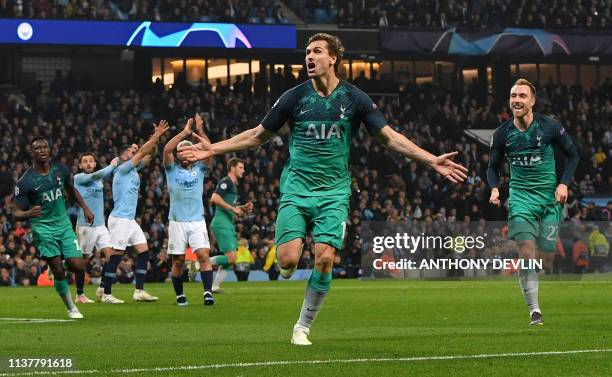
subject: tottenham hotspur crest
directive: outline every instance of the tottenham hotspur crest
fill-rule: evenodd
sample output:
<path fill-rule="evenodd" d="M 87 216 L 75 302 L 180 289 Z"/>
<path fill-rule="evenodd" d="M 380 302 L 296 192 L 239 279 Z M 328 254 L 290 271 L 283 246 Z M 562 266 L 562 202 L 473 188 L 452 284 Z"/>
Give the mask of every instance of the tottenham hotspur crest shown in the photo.
<path fill-rule="evenodd" d="M 342 105 L 340 107 L 341 114 L 340 115 L 340 119 L 344 119 L 345 118 L 345 114 L 343 113 L 345 113 L 347 109 Z"/>

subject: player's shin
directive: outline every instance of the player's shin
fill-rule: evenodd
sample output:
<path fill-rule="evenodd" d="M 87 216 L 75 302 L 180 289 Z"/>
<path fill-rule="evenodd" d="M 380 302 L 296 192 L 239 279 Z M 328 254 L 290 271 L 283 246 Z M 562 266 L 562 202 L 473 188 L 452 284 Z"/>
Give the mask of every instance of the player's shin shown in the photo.
<path fill-rule="evenodd" d="M 122 255 L 112 255 L 109 260 L 109 261 L 106 265 L 105 279 L 104 292 L 105 295 L 110 295 L 112 292 L 112 286 L 114 282 L 116 276 L 116 272 L 119 264 L 122 258 Z"/>
<path fill-rule="evenodd" d="M 200 276 L 203 284 L 203 288 L 205 292 L 210 291 L 208 292 L 212 291 L 213 279 L 213 273 L 212 269 L 207 271 L 200 271 Z"/>
<path fill-rule="evenodd" d="M 220 267 L 214 277 L 214 280 L 212 284 L 212 290 L 214 291 L 219 290 L 222 283 L 227 276 L 228 272 L 231 267 L 230 265 L 226 265 L 224 266 L 220 266 Z"/>
<path fill-rule="evenodd" d="M 325 298 L 330 288 L 332 279 L 332 272 L 323 273 L 315 269 L 314 269 L 309 280 L 299 318 L 297 324 L 304 327 L 309 328 L 321 309 Z"/>
<path fill-rule="evenodd" d="M 83 295 L 84 293 L 85 272 L 86 271 L 80 271 L 76 273 L 75 274 L 75 283 L 76 287 L 77 295 Z"/>
<path fill-rule="evenodd" d="M 105 277 L 106 269 L 108 264 L 109 263 L 105 262 L 102 269 L 100 281 L 100 288 L 102 288 L 103 289 L 105 285 Z"/>
<path fill-rule="evenodd" d="M 529 308 L 531 314 L 534 312 L 539 312 L 541 313 L 539 305 L 538 296 L 539 284 L 538 279 L 538 275 L 534 269 L 521 269 L 519 272 L 519 283 L 524 299 Z"/>
<path fill-rule="evenodd" d="M 149 256 L 149 251 L 145 251 L 137 255 L 135 274 L 136 286 L 136 290 L 144 290 L 144 284 L 145 276 L 147 271 L 147 267 Z"/>
<path fill-rule="evenodd" d="M 71 310 L 75 309 L 75 305 L 71 297 L 68 282 L 64 275 L 63 280 L 59 280 L 57 275 L 54 282 L 54 288 L 59 295 L 62 299 L 67 309 Z"/>
<path fill-rule="evenodd" d="M 184 260 L 176 256 L 173 256 L 172 263 L 173 263 L 172 270 L 172 275 L 171 277 L 174 290 L 177 297 L 184 295 L 183 286 L 183 266 Z"/>

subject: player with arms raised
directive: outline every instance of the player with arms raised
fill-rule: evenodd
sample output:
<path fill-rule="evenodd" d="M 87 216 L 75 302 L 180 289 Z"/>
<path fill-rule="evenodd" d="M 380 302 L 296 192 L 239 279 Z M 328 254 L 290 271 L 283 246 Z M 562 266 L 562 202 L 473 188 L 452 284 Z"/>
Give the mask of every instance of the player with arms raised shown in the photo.
<path fill-rule="evenodd" d="M 135 290 L 132 297 L 136 301 L 157 301 L 157 297 L 151 295 L 144 290 L 144 278 L 146 274 L 148 259 L 148 244 L 143 231 L 135 219 L 139 195 L 140 181 L 138 171 L 150 162 L 154 155 L 160 138 L 168 129 L 168 123 L 163 119 L 158 125 L 154 125 L 154 133 L 140 149 L 136 144 L 124 146 L 120 158 L 122 163 L 115 169 L 112 188 L 114 207 L 108 219 L 108 226 L 111 236 L 111 243 L 113 247 L 113 254 L 109 259 L 104 276 L 104 292 L 101 302 L 115 304 L 124 302 L 112 296 L 112 287 L 118 266 L 127 247 L 132 245 L 137 254 L 135 266 Z"/>
<path fill-rule="evenodd" d="M 112 252 L 109 232 L 105 225 L 104 208 L 104 188 L 103 179 L 111 175 L 118 164 L 119 158 L 113 159 L 109 165 L 104 168 L 94 172 L 97 165 L 94 153 L 87 152 L 80 155 L 78 161 L 79 167 L 82 172 L 74 176 L 74 185 L 89 208 L 93 211 L 94 217 L 94 224 L 88 224 L 85 218 L 83 209 L 79 209 L 76 230 L 80 248 L 87 264 L 94 248 L 104 253 L 107 262 Z M 85 273 L 83 271 L 76 274 L 77 303 L 94 303 L 84 293 L 84 283 Z M 101 297 L 103 285 L 97 290 L 97 295 Z"/>
<path fill-rule="evenodd" d="M 554 119 L 532 112 L 537 98 L 535 87 L 527 80 L 519 78 L 511 88 L 509 102 L 514 116 L 496 129 L 492 137 L 490 151 L 490 161 L 487 172 L 488 183 L 491 187 L 490 204 L 500 206 L 499 179 L 499 172 L 502 159 L 505 154 L 510 165 L 509 220 L 509 237 L 517 241 L 519 249 L 519 258 L 532 259 L 536 257 L 536 249 L 543 252 L 554 252 L 561 218 L 561 204 L 566 201 L 568 194 L 568 186 L 571 182 L 579 159 L 575 146 L 564 128 Z M 530 311 L 531 325 L 543 325 L 543 319 L 538 300 L 538 277 L 535 270 L 521 269 L 519 273 L 519 285 Z M 555 165 L 553 145 L 559 145 L 566 157 L 565 169 L 558 186 Z"/>
<path fill-rule="evenodd" d="M 46 139 L 42 137 L 35 137 L 30 144 L 33 164 L 19 180 L 15 189 L 15 197 L 13 203 L 13 215 L 17 218 L 29 218 L 32 226 L 34 243 L 41 257 L 46 259 L 54 277 L 54 288 L 60 296 L 68 310 L 68 317 L 74 319 L 84 318 L 73 302 L 69 291 L 69 287 L 62 259 L 65 259 L 68 269 L 74 273 L 78 273 L 84 270 L 85 264 L 79 245 L 66 209 L 66 204 L 64 198 L 64 192 L 83 209 L 85 222 L 90 224 L 95 221 L 94 216 L 74 186 L 69 170 L 64 164 L 50 162 L 50 148 Z"/>
<path fill-rule="evenodd" d="M 378 137 L 383 144 L 407 157 L 423 162 L 454 183 L 466 179 L 466 168 L 453 162 L 456 152 L 442 155 L 437 157 L 417 146 L 390 126 L 374 103 L 365 93 L 337 76 L 344 48 L 339 38 L 320 32 L 309 39 L 306 49 L 305 63 L 309 80 L 285 92 L 278 100 L 259 125 L 232 138 L 211 145 L 203 141 L 180 152 L 181 156 L 195 160 L 205 159 L 218 154 L 239 151 L 255 147 L 266 142 L 288 121 L 291 131 L 289 149 L 290 157 L 286 162 L 281 178 L 281 195 L 276 226 L 277 253 L 282 276 L 288 279 L 297 267 L 307 229 L 312 229 L 315 246 L 315 267 L 309 280 L 299 318 L 293 329 L 292 343 L 298 345 L 310 345 L 308 338 L 311 325 L 321 308 L 331 284 L 334 255 L 342 246 L 346 221 L 348 217 L 351 176 L 348 168 L 351 141 L 362 121 L 371 135 Z"/>
<path fill-rule="evenodd" d="M 184 138 L 191 136 L 193 119 L 190 118 L 182 131 L 171 139 L 164 147 L 163 156 L 163 161 L 170 198 L 168 255 L 172 255 L 172 281 L 176 296 L 177 305 L 182 306 L 189 305 L 183 290 L 183 270 L 186 249 L 189 245 L 196 255 L 200 264 L 200 274 L 204 289 L 204 305 L 214 305 L 214 300 L 212 293 L 212 281 L 213 273 L 209 258 L 210 244 L 206 224 L 204 217 L 203 189 L 206 170 L 211 161 L 192 163 L 183 159 L 176 163 L 174 155 L 175 148 L 193 144 Z M 199 114 L 195 115 L 196 131 L 204 138 L 203 121 Z"/>

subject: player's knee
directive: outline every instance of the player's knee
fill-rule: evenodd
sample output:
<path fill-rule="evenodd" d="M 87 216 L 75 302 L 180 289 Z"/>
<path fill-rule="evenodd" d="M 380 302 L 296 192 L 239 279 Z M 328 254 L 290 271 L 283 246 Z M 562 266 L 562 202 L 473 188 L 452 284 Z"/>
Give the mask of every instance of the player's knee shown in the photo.
<path fill-rule="evenodd" d="M 535 244 L 533 240 L 518 240 L 517 242 L 519 250 L 520 253 L 522 258 L 535 258 L 536 255 Z"/>
<path fill-rule="evenodd" d="M 330 248 L 326 248 L 315 255 L 315 264 L 323 270 L 325 270 L 331 267 L 333 263 L 335 251 L 332 247 L 328 247 Z"/>
<path fill-rule="evenodd" d="M 198 262 L 203 263 L 209 263 L 210 259 L 210 250 L 208 249 L 200 249 L 195 252 L 198 259 Z"/>
<path fill-rule="evenodd" d="M 320 270 L 324 271 L 326 270 L 332 265 L 333 261 L 333 257 L 326 255 L 319 257 L 318 259 L 315 263 L 320 269 Z"/>
<path fill-rule="evenodd" d="M 278 263 L 280 267 L 280 268 L 287 269 L 292 269 L 296 267 L 297 267 L 299 261 L 299 257 L 297 258 L 293 255 L 289 253 L 278 253 L 277 256 Z"/>
<path fill-rule="evenodd" d="M 71 272 L 76 273 L 84 271 L 86 267 L 86 261 L 84 260 L 79 260 L 68 264 L 68 267 Z"/>
<path fill-rule="evenodd" d="M 53 261 L 52 263 L 51 260 L 48 264 L 49 268 L 54 276 L 55 277 L 64 277 L 65 275 L 65 271 L 62 263 Z"/>

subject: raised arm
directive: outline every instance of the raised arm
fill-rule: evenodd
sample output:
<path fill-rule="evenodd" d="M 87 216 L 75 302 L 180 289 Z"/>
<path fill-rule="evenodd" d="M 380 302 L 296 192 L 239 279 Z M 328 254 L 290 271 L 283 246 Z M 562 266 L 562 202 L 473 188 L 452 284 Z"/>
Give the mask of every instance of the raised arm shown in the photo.
<path fill-rule="evenodd" d="M 199 143 L 193 146 L 182 148 L 179 152 L 179 157 L 193 162 L 207 159 L 216 155 L 246 150 L 261 145 L 270 139 L 285 123 L 289 118 L 292 110 L 301 96 L 293 88 L 289 90 L 282 95 L 272 107 L 259 125 L 243 132 L 229 139 L 212 144 L 208 140 L 197 135 Z"/>
<path fill-rule="evenodd" d="M 191 126 L 192 128 L 193 119 L 189 118 L 186 123 L 184 129 L 176 135 L 169 141 L 168 141 L 164 147 L 163 154 L 163 164 L 167 166 L 174 164 L 174 159 L 173 152 L 181 141 L 187 137 L 192 134 Z"/>
<path fill-rule="evenodd" d="M 194 117 L 195 125 L 195 130 L 196 134 L 210 143 L 210 140 L 204 131 L 204 121 L 198 112 Z M 212 157 L 209 158 L 202 161 L 206 166 L 211 167 L 212 165 Z"/>
<path fill-rule="evenodd" d="M 74 182 L 77 184 L 84 184 L 88 183 L 105 178 L 111 174 L 117 166 L 119 161 L 119 157 L 115 157 L 108 166 L 95 172 L 89 174 L 85 173 L 81 173 L 74 176 Z"/>
<path fill-rule="evenodd" d="M 403 135 L 393 130 L 390 126 L 386 125 L 378 132 L 377 136 L 380 142 L 388 148 L 401 154 L 407 157 L 421 162 L 431 167 L 447 179 L 454 183 L 461 182 L 467 178 L 467 168 L 452 161 L 458 152 L 453 152 L 436 156 L 418 146 Z"/>
<path fill-rule="evenodd" d="M 208 141 L 198 135 L 194 135 L 201 141 L 193 146 L 184 147 L 179 150 L 179 157 L 193 162 L 207 159 L 217 155 L 251 149 L 264 143 L 274 136 L 274 133 L 265 129 L 261 124 L 256 127 L 245 131 L 229 139 L 212 144 Z"/>
<path fill-rule="evenodd" d="M 137 153 L 133 156 L 131 160 L 134 167 L 138 166 L 143 159 L 147 156 L 155 152 L 158 143 L 160 138 L 168 129 L 168 124 L 166 120 L 161 120 L 159 124 L 154 126 L 154 132 L 147 142 L 139 149 Z M 145 161 L 146 164 L 149 161 Z M 150 160 L 150 157 L 147 159 Z"/>
<path fill-rule="evenodd" d="M 204 121 L 198 112 L 194 117 L 195 125 L 195 131 L 197 135 L 209 142 L 210 142 L 210 140 L 207 136 L 204 131 Z"/>

